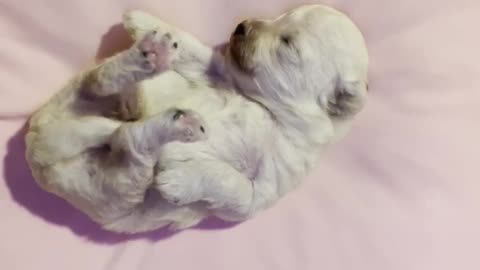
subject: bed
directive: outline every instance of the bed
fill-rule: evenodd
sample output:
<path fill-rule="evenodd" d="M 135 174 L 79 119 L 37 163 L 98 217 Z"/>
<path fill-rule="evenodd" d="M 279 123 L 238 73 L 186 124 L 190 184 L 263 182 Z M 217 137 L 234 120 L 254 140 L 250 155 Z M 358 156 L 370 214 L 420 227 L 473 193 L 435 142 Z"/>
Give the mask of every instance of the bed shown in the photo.
<path fill-rule="evenodd" d="M 0 168 L 0 269 L 17 270 L 40 269 L 139 270 L 162 269 L 336 270 L 415 270 L 480 269 L 480 177 L 479 169 L 480 139 L 480 36 L 480 1 L 412 0 L 339 0 L 323 1 L 349 14 L 364 32 L 371 56 L 370 97 L 367 107 L 359 116 L 348 136 L 328 151 L 304 184 L 279 202 L 275 207 L 252 220 L 234 225 L 211 219 L 196 228 L 178 233 L 163 230 L 135 236 L 118 235 L 104 231 L 62 200 L 39 189 L 33 181 L 25 161 L 23 138 L 27 116 L 44 102 L 76 72 L 99 59 L 128 47 L 129 40 L 119 24 L 123 11 L 134 8 L 146 10 L 196 35 L 210 45 L 221 44 L 240 20 L 248 16 L 270 17 L 307 1 L 293 0 L 175 0 L 107 0 L 103 1 L 23 0 L 0 0 L 0 152 L 3 162 Z"/>

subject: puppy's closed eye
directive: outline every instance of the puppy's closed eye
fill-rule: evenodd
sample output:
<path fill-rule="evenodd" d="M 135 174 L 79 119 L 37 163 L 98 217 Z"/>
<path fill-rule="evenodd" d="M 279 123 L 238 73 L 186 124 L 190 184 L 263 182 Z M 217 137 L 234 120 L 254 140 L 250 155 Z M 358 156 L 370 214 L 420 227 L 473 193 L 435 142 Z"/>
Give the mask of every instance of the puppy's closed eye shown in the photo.
<path fill-rule="evenodd" d="M 282 34 L 279 38 L 279 44 L 277 48 L 276 47 L 278 57 L 290 65 L 294 65 L 299 63 L 300 61 L 300 49 L 297 44 L 294 44 L 297 42 L 292 34 Z"/>
<path fill-rule="evenodd" d="M 289 35 L 283 34 L 285 35 L 281 35 L 280 39 L 283 45 L 285 45 L 290 46 L 292 42 L 292 37 Z"/>

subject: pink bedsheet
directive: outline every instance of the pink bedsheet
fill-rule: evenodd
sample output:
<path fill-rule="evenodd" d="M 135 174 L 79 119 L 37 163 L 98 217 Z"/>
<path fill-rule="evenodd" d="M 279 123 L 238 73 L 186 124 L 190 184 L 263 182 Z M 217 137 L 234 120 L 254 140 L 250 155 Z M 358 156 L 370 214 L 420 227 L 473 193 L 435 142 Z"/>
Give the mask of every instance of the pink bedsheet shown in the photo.
<path fill-rule="evenodd" d="M 236 23 L 246 16 L 270 16 L 301 3 L 295 0 L 145 0 L 137 1 L 0 0 L 0 153 L 3 158 L 0 186 L 0 269 L 11 270 L 38 269 L 142 269 L 167 269 L 332 270 L 407 270 L 480 269 L 480 127 L 480 52 L 480 5 L 479 1 L 407 0 L 333 0 L 328 2 L 351 15 L 365 33 L 371 54 L 370 102 L 346 139 L 328 152 L 317 169 L 303 186 L 283 199 L 276 207 L 252 220 L 233 227 L 212 220 L 195 229 L 173 235 L 164 231 L 128 238 L 105 232 L 60 199 L 43 192 L 35 186 L 24 160 L 23 129 L 25 116 L 47 99 L 73 74 L 99 56 L 107 55 L 129 44 L 118 25 L 122 12 L 132 7 L 147 10 L 193 33 L 211 45 L 225 41 Z"/>

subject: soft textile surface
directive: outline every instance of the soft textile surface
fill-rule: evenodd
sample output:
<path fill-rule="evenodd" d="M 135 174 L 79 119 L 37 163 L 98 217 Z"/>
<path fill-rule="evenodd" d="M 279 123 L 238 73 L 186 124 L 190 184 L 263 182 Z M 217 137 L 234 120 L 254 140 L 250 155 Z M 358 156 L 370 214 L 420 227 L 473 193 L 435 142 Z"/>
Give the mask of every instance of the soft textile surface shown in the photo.
<path fill-rule="evenodd" d="M 233 227 L 211 220 L 195 229 L 176 234 L 160 231 L 136 237 L 124 237 L 104 232 L 62 200 L 43 192 L 36 187 L 26 166 L 23 141 L 25 117 L 49 97 L 76 72 L 101 57 L 128 46 L 128 39 L 117 25 L 123 11 L 132 8 L 147 10 L 195 34 L 207 43 L 214 45 L 226 40 L 236 23 L 247 16 L 271 16 L 299 4 L 301 0 L 147 0 L 139 1 L 0 0 L 0 152 L 3 157 L 0 186 L 0 269 L 16 270 L 33 269 L 188 269 L 311 270 L 328 269 L 409 270 L 480 269 L 480 190 L 479 157 L 480 119 L 479 20 L 480 5 L 478 1 L 408 0 L 333 0 L 328 2 L 351 15 L 365 33 L 371 55 L 370 102 L 347 137 L 327 153 L 318 168 L 298 190 L 290 194 L 272 209 L 252 220 Z"/>

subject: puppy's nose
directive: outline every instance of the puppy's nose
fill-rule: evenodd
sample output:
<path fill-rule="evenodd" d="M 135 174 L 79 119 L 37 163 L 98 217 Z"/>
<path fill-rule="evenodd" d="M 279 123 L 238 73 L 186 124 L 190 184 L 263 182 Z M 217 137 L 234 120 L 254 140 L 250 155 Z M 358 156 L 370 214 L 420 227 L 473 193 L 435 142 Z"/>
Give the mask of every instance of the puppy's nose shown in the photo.
<path fill-rule="evenodd" d="M 246 21 L 241 22 L 243 23 L 238 24 L 233 34 L 236 36 L 245 36 L 246 34 Z"/>

